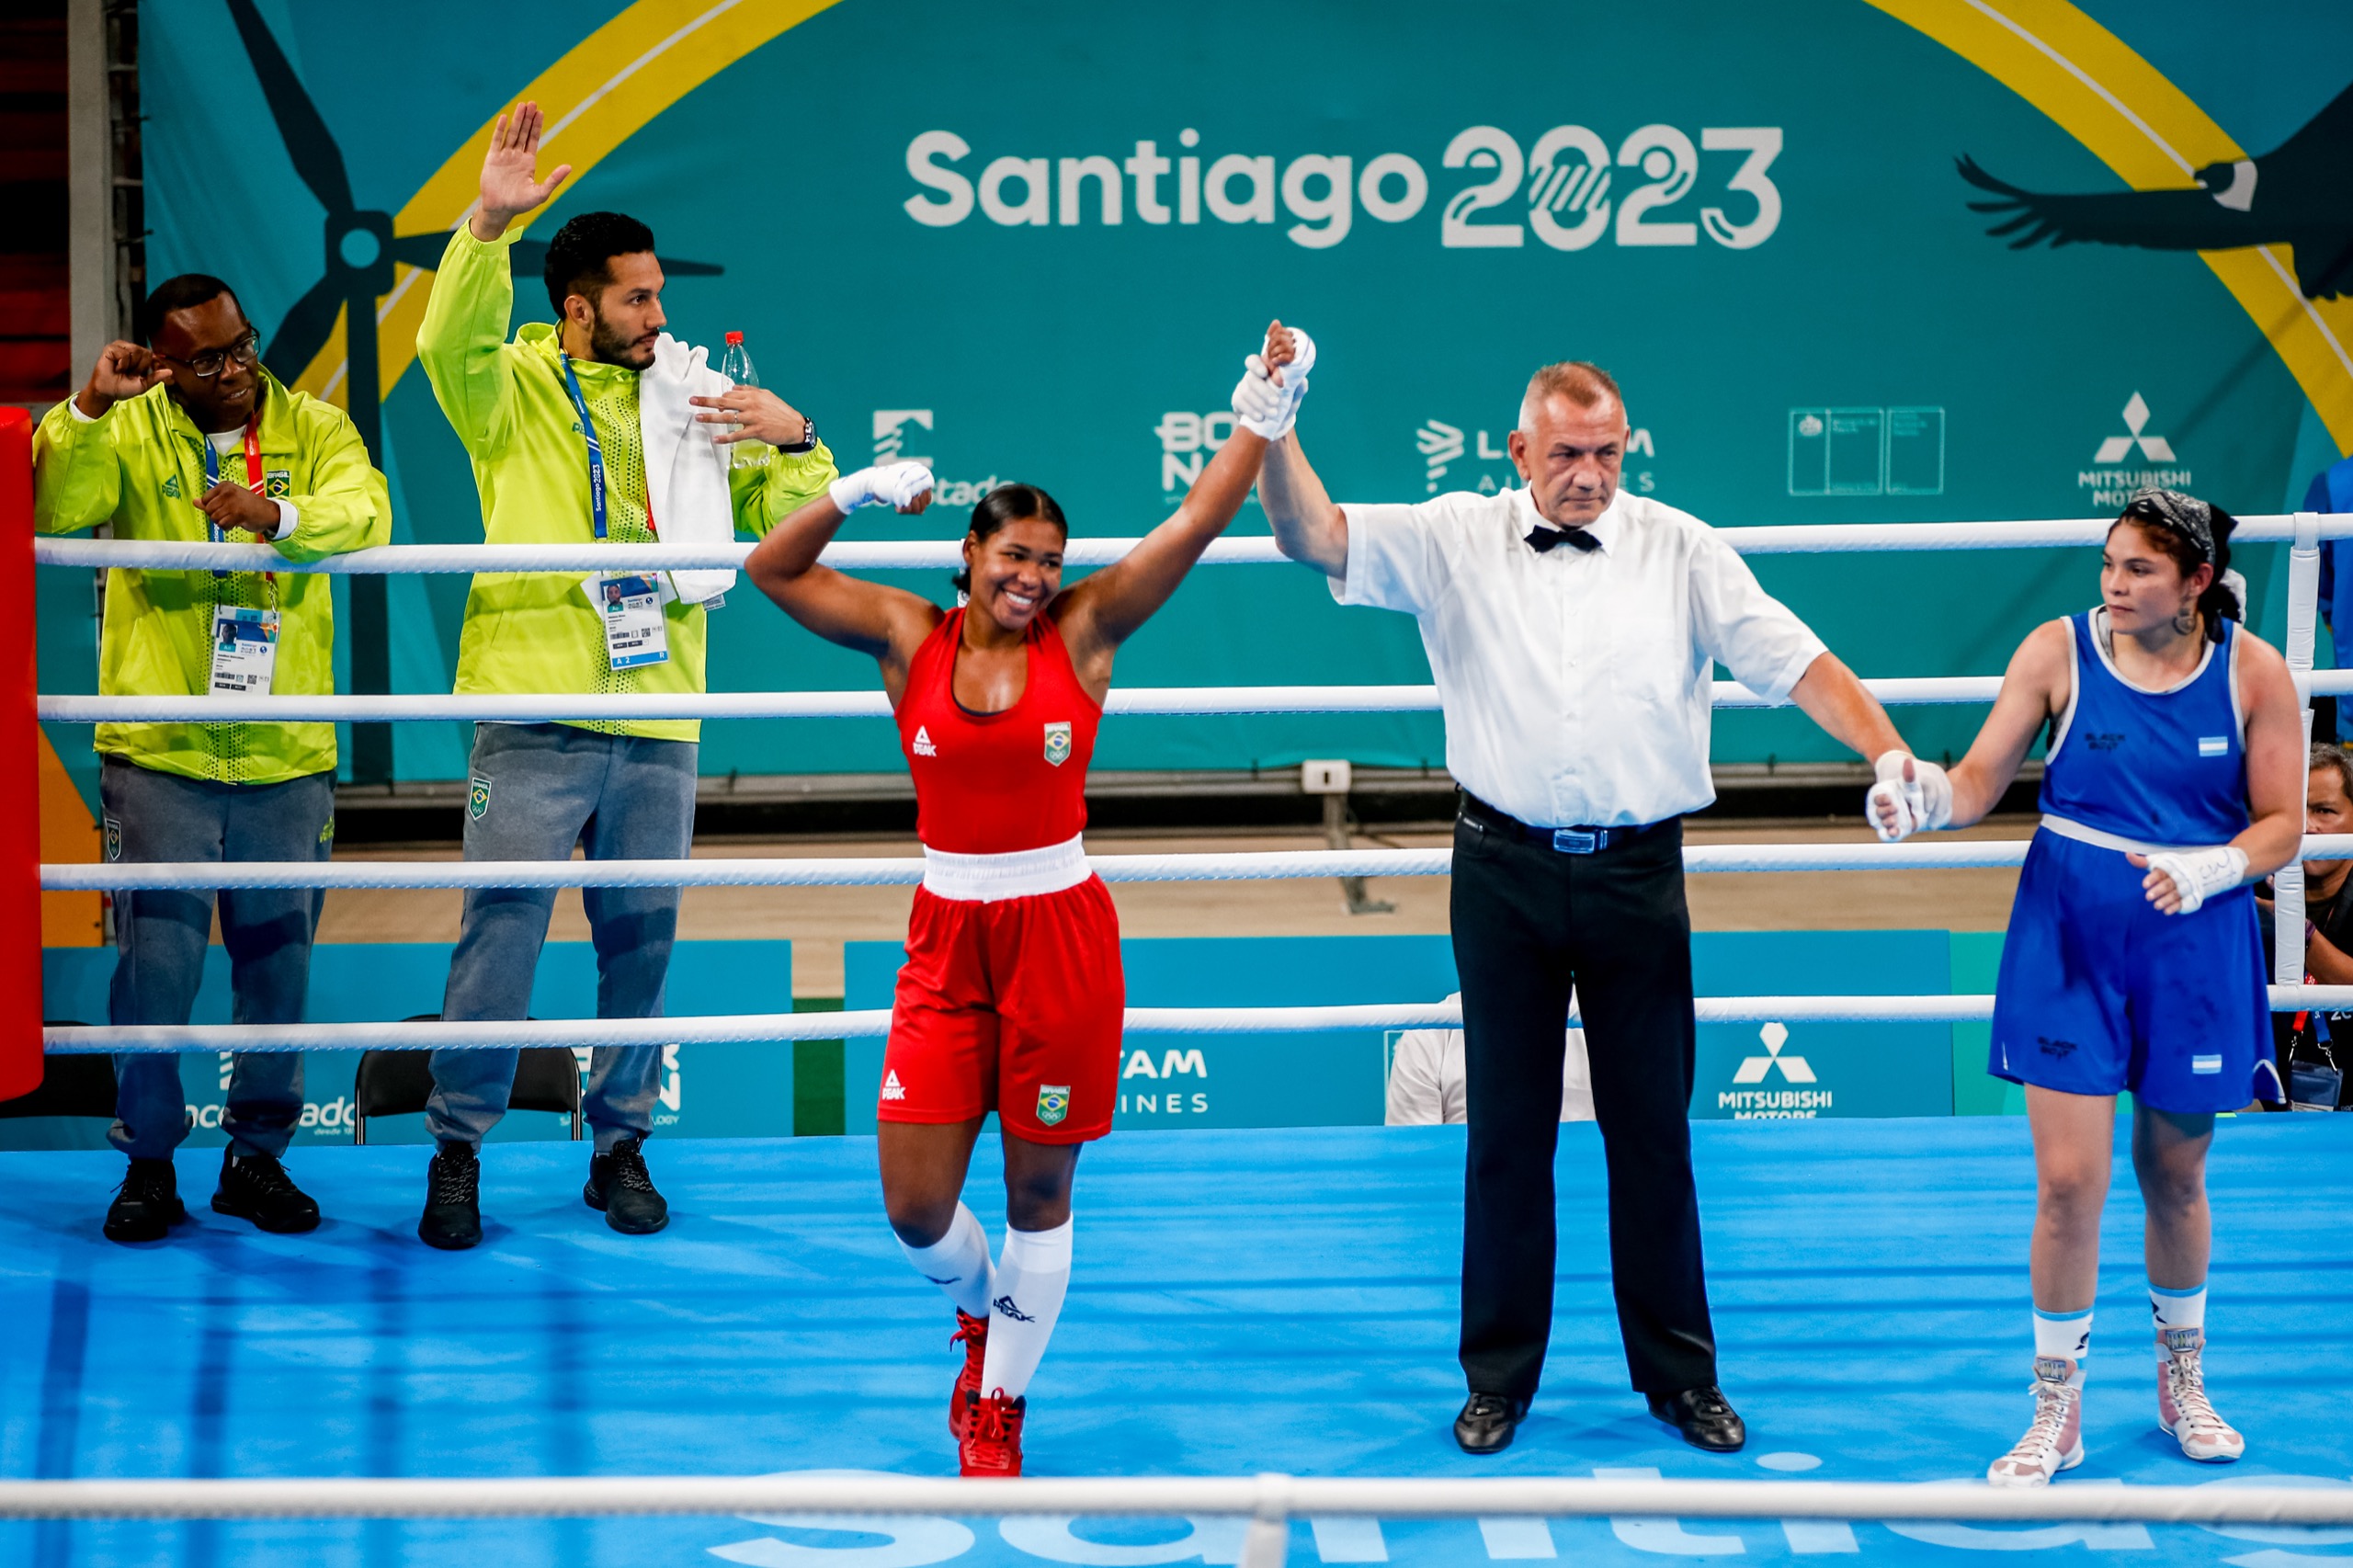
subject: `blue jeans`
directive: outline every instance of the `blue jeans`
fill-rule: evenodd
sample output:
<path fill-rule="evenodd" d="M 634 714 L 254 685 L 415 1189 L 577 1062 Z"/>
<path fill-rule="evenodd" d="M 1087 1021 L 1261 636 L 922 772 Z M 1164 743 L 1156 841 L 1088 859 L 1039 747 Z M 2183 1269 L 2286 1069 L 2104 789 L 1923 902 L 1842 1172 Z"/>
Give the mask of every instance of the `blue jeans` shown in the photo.
<path fill-rule="evenodd" d="M 190 778 L 107 756 L 99 783 L 108 860 L 117 862 L 325 861 L 333 850 L 334 775 L 324 772 L 270 785 L 227 784 Z M 115 903 L 119 958 L 109 989 L 109 1021 L 116 1025 L 186 1025 L 202 976 L 216 895 L 209 889 L 126 892 Z M 231 963 L 232 1021 L 239 1025 L 301 1022 L 312 943 L 324 894 L 316 889 L 221 890 L 217 895 L 222 938 Z M 236 1053 L 232 1059 L 222 1127 L 238 1154 L 282 1154 L 302 1109 L 302 1064 L 300 1051 Z M 117 1057 L 118 1107 L 109 1142 L 133 1159 L 167 1159 L 188 1133 L 187 1108 L 176 1055 L 138 1052 Z"/>
<path fill-rule="evenodd" d="M 581 843 L 589 859 L 687 858 L 691 845 L 699 747 L 693 743 L 608 735 L 566 724 L 482 724 L 476 727 L 463 847 L 466 860 L 561 860 Z M 469 892 L 441 1012 L 448 1020 L 525 1019 L 555 896 L 553 889 L 492 889 Z M 681 894 L 676 887 L 583 890 L 598 963 L 598 1018 L 659 1017 Z M 512 1048 L 434 1051 L 426 1125 L 438 1142 L 478 1144 L 506 1112 L 518 1059 Z M 600 1152 L 649 1132 L 660 1071 L 660 1046 L 595 1050 L 582 1108 Z"/>

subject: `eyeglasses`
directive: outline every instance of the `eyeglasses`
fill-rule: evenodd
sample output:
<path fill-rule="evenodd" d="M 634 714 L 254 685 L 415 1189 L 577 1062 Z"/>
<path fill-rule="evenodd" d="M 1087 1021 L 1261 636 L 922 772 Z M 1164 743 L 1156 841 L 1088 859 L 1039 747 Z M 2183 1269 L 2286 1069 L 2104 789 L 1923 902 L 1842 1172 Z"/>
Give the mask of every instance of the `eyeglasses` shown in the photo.
<path fill-rule="evenodd" d="M 258 359 L 258 331 L 250 330 L 224 348 L 202 351 L 185 360 L 160 354 L 155 357 L 184 365 L 199 380 L 210 380 L 219 377 L 232 359 L 240 366 L 253 366 Z"/>

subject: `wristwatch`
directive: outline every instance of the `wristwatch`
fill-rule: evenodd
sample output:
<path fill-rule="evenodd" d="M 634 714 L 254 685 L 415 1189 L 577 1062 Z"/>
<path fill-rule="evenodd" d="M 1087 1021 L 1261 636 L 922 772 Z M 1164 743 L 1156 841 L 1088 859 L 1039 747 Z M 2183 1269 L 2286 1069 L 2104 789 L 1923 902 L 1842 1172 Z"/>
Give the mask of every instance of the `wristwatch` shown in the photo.
<path fill-rule="evenodd" d="M 813 420 L 804 415 L 804 432 L 801 440 L 796 443 L 781 446 L 779 450 L 796 455 L 808 453 L 815 449 L 818 437 Z"/>

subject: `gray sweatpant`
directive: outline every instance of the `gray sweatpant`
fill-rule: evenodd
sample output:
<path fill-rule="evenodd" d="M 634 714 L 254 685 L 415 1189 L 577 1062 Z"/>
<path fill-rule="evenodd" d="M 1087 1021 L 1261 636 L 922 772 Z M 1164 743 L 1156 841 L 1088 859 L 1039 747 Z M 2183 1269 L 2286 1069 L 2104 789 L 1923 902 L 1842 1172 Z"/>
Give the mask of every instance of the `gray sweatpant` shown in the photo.
<path fill-rule="evenodd" d="M 335 779 L 329 771 L 267 786 L 210 782 L 149 768 L 109 756 L 103 760 L 100 786 L 107 859 L 115 862 L 326 861 L 332 854 Z M 201 982 L 216 894 L 204 889 L 126 892 L 116 898 L 118 960 L 109 989 L 109 1021 L 116 1025 L 186 1025 Z M 222 938 L 231 964 L 232 1021 L 239 1025 L 301 1022 L 312 943 L 324 894 L 315 889 L 222 890 L 217 895 Z M 302 1056 L 289 1051 L 238 1053 L 233 1057 L 222 1126 L 237 1153 L 281 1155 L 301 1114 Z M 117 1056 L 118 1105 L 109 1142 L 133 1159 L 166 1159 L 187 1135 L 187 1107 L 176 1054 L 141 1053 Z"/>
<path fill-rule="evenodd" d="M 608 735 L 564 724 L 483 724 L 476 727 L 463 846 L 466 860 L 555 860 L 568 858 L 576 842 L 590 858 L 685 858 L 691 846 L 699 747 L 693 743 Z M 442 1009 L 448 1020 L 524 1019 L 555 898 L 552 888 L 469 891 Z M 583 894 L 598 965 L 598 1018 L 661 1017 L 667 965 L 675 939 L 679 888 L 585 889 Z M 440 1050 L 430 1058 L 436 1088 L 427 1105 L 427 1126 L 437 1141 L 478 1144 L 506 1112 L 517 1062 L 516 1050 Z M 647 1135 L 661 1066 L 658 1045 L 594 1051 L 583 1108 L 601 1153 L 626 1137 Z"/>

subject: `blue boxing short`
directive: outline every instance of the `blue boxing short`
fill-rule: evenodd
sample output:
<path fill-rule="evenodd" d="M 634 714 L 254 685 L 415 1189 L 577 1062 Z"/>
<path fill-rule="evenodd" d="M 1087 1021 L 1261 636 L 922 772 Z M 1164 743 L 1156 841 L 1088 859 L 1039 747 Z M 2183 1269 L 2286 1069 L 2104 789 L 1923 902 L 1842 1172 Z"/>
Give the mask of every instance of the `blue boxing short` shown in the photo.
<path fill-rule="evenodd" d="M 2235 1110 L 2250 1103 L 2256 1062 L 2270 1053 L 2270 1017 L 2257 915 L 2251 886 L 2211 897 L 2191 915 L 2164 915 L 2146 900 L 2140 870 L 2120 851 L 2061 836 L 2044 828 L 2031 841 L 2013 908 L 1999 971 L 1988 1072 L 2004 1079 L 2073 1094 L 2101 1096 L 2127 1090 L 2154 1108 L 2185 1114 Z"/>

